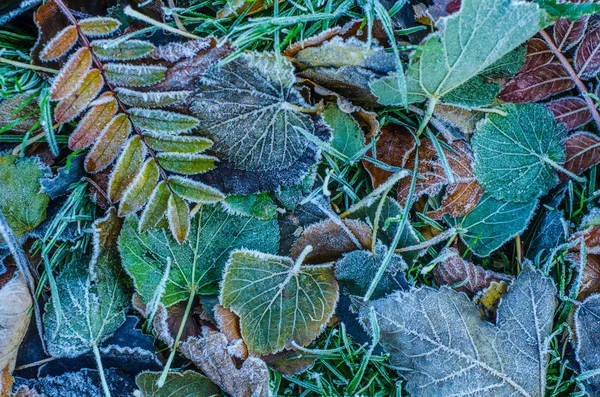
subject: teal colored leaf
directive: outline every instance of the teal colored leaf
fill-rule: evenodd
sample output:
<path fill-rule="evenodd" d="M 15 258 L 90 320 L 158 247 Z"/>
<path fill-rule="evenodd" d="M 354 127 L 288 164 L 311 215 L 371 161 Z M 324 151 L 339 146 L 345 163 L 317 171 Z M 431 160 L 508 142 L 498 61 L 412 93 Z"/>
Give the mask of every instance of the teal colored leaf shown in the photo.
<path fill-rule="evenodd" d="M 48 174 L 48 169 L 37 157 L 28 157 L 20 158 L 11 154 L 5 153 L 0 156 L 0 209 L 17 237 L 23 236 L 41 223 L 46 218 L 46 211 L 50 197 L 41 191 L 41 184 L 40 179 Z"/>
<path fill-rule="evenodd" d="M 493 101 L 500 91 L 500 84 L 490 81 L 482 76 L 475 76 L 463 84 L 444 96 L 441 100 L 444 104 L 451 105 L 467 109 L 471 109 L 479 107 L 484 107 L 491 106 Z"/>
<path fill-rule="evenodd" d="M 184 372 L 170 372 L 163 386 L 160 389 L 156 384 L 161 375 L 161 372 L 143 372 L 136 376 L 136 384 L 140 392 L 140 397 L 215 397 L 220 395 L 220 391 L 218 387 L 211 382 L 208 378 L 194 371 L 189 370 Z"/>
<path fill-rule="evenodd" d="M 216 157 L 202 154 L 176 153 L 163 152 L 158 154 L 157 158 L 158 158 L 162 167 L 173 172 L 187 175 L 191 175 L 203 173 L 215 168 L 215 164 L 218 160 Z"/>
<path fill-rule="evenodd" d="M 500 247 L 509 240 L 522 233 L 532 217 L 537 206 L 537 200 L 534 199 L 528 202 L 508 202 L 500 201 L 487 194 L 485 194 L 474 209 L 464 217 L 455 219 L 450 222 L 456 226 L 467 230 L 459 235 L 466 245 L 470 247 L 476 255 L 484 257 Z"/>
<path fill-rule="evenodd" d="M 397 73 L 393 73 L 385 77 L 371 81 L 369 84 L 371 91 L 377 98 L 378 103 L 385 106 L 403 106 L 403 91 L 400 87 L 398 81 Z"/>
<path fill-rule="evenodd" d="M 303 266 L 301 262 L 302 256 L 295 262 L 290 258 L 265 254 L 257 251 L 237 250 L 232 253 L 226 267 L 221 291 L 220 302 L 239 316 L 242 338 L 246 343 L 250 352 L 260 355 L 272 354 L 292 345 L 292 341 L 301 346 L 306 345 L 316 338 L 333 314 L 338 297 L 338 287 L 334 274 L 333 264 L 313 265 Z"/>
<path fill-rule="evenodd" d="M 527 264 L 503 297 L 498 307 L 496 326 L 482 319 L 478 307 L 470 301 L 466 294 L 457 292 L 445 286 L 437 290 L 427 287 L 397 293 L 373 302 L 380 333 L 380 342 L 386 351 L 391 354 L 391 364 L 406 370 L 402 373 L 407 378 L 406 391 L 413 397 L 487 396 L 502 397 L 523 396 L 534 397 L 545 396 L 550 334 L 552 330 L 557 291 L 552 279 L 544 276 Z M 370 325 L 370 306 L 365 306 L 360 313 L 361 320 Z"/>
<path fill-rule="evenodd" d="M 216 153 L 219 158 L 228 160 L 237 168 L 252 171 L 261 171 L 283 169 L 291 166 L 304 152 L 310 142 L 305 135 L 313 135 L 314 129 L 312 117 L 302 111 L 313 111 L 294 87 L 295 78 L 291 64 L 283 59 L 276 59 L 272 54 L 244 53 L 234 60 L 219 68 L 210 69 L 199 81 L 198 89 L 192 101 L 191 110 L 200 121 L 200 128 L 214 140 Z"/>
<path fill-rule="evenodd" d="M 365 139 L 362 131 L 356 120 L 350 115 L 341 111 L 336 105 L 328 105 L 323 111 L 321 116 L 333 132 L 333 138 L 330 144 L 338 151 L 350 158 L 359 152 L 363 147 L 365 143 Z"/>
<path fill-rule="evenodd" d="M 277 218 L 277 206 L 271 197 L 268 193 L 262 192 L 264 193 L 252 194 L 246 196 L 236 195 L 229 196 L 222 202 L 228 210 L 232 212 L 256 217 L 260 219 L 268 220 Z"/>
<path fill-rule="evenodd" d="M 161 300 L 167 307 L 188 298 L 192 288 L 201 294 L 212 294 L 218 292 L 218 285 L 223 273 L 223 269 L 231 251 L 242 247 L 263 250 L 267 252 L 277 252 L 279 245 L 279 233 L 276 221 L 264 221 L 251 217 L 231 214 L 222 209 L 220 205 L 203 205 L 195 216 L 191 219 L 189 235 L 185 243 L 181 245 L 174 239 L 169 231 L 161 228 L 152 229 L 144 233 L 138 233 L 138 217 L 134 215 L 127 218 L 119 239 L 119 246 L 124 267 L 133 280 L 135 288 L 145 303 Z M 161 281 L 166 276 L 166 284 Z M 169 274 L 164 275 L 169 268 Z"/>
<path fill-rule="evenodd" d="M 412 56 L 412 62 L 407 72 L 407 87 L 409 102 L 418 102 L 430 98 L 437 100 L 468 81 L 545 27 L 552 20 L 537 4 L 510 0 L 463 0 L 459 11 L 439 20 L 436 24 L 439 30 L 430 37 Z"/>
<path fill-rule="evenodd" d="M 472 140 L 472 146 L 474 153 L 474 174 L 481 186 L 496 198 L 501 200 L 525 202 L 542 195 L 558 183 L 558 177 L 554 168 L 556 164 L 564 162 L 566 157 L 565 149 L 562 142 L 566 136 L 567 130 L 563 124 L 557 124 L 552 114 L 544 105 L 537 104 L 511 105 L 504 106 L 507 116 L 491 114 L 479 124 Z"/>
<path fill-rule="evenodd" d="M 49 353 L 55 357 L 75 357 L 88 352 L 112 335 L 125 321 L 130 299 L 126 292 L 124 281 L 125 273 L 120 264 L 117 241 L 121 220 L 117 217 L 115 209 L 111 209 L 106 217 L 96 222 L 94 238 L 94 252 L 90 261 L 74 260 L 63 269 L 56 280 L 62 311 L 62 323 L 58 323 L 55 315 L 54 300 L 50 299 L 46 306 L 44 316 L 45 334 Z"/>

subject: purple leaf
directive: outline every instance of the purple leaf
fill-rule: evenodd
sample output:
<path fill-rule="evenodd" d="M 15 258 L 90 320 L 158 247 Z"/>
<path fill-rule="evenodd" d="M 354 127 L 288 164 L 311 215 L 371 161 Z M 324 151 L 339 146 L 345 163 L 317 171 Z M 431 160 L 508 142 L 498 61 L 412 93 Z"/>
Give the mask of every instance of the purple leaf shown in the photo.
<path fill-rule="evenodd" d="M 547 106 L 553 114 L 557 122 L 565 124 L 569 130 L 573 130 L 586 124 L 592 119 L 592 116 L 585 101 L 578 97 L 566 97 L 548 103 Z"/>
<path fill-rule="evenodd" d="M 578 76 L 583 79 L 589 79 L 595 76 L 600 70 L 600 27 L 598 27 L 587 34 L 577 49 L 575 56 L 575 68 L 578 72 Z"/>
<path fill-rule="evenodd" d="M 585 31 L 587 27 L 589 16 L 584 16 L 576 21 L 572 21 L 566 18 L 559 19 L 554 25 L 554 41 L 558 49 L 564 52 L 568 50 L 578 43 L 584 36 Z"/>
<path fill-rule="evenodd" d="M 575 84 L 563 66 L 559 63 L 554 62 L 546 64 L 529 71 L 521 72 L 514 77 L 511 81 L 504 86 L 498 97 L 500 99 L 506 102 L 517 103 L 522 103 L 535 102 L 544 99 L 548 97 L 573 88 Z"/>
<path fill-rule="evenodd" d="M 547 64 L 554 60 L 554 55 L 551 50 L 547 45 L 544 40 L 538 38 L 534 38 L 529 40 L 526 44 L 526 49 L 525 62 L 520 72 L 523 73 L 527 71 L 530 71 L 539 67 Z"/>
<path fill-rule="evenodd" d="M 586 132 L 578 132 L 566 138 L 565 147 L 567 156 L 566 161 L 563 165 L 564 168 L 577 175 L 580 174 L 589 168 L 600 163 L 600 138 L 593 134 Z M 559 172 L 559 179 L 562 183 L 570 178 L 565 174 Z"/>

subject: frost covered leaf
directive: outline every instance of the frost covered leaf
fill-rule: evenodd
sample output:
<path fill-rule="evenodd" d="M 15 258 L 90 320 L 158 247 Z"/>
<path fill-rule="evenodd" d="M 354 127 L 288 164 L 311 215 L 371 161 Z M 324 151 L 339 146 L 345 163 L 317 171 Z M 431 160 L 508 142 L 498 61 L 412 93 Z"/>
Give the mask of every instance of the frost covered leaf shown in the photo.
<path fill-rule="evenodd" d="M 212 169 L 215 168 L 215 162 L 219 160 L 213 156 L 199 154 L 179 153 L 172 153 L 164 152 L 158 154 L 157 158 L 158 158 L 162 167 L 172 172 L 188 175 L 200 174 Z"/>
<path fill-rule="evenodd" d="M 115 43 L 115 40 L 96 40 L 91 43 L 94 51 L 101 60 L 131 60 L 143 57 L 153 51 L 155 47 L 153 44 L 147 41 L 137 40 L 129 40 Z"/>
<path fill-rule="evenodd" d="M 44 61 L 51 61 L 59 58 L 68 52 L 76 42 L 78 37 L 77 28 L 73 25 L 69 25 L 59 32 L 44 47 L 40 54 L 40 59 Z"/>
<path fill-rule="evenodd" d="M 552 330 L 556 289 L 551 279 L 543 276 L 528 265 L 520 274 L 504 296 L 498 308 L 496 326 L 482 319 L 476 306 L 464 295 L 444 286 L 437 290 L 427 287 L 397 293 L 373 303 L 380 328 L 381 344 L 391 355 L 393 365 L 410 369 L 404 374 L 407 379 L 406 390 L 414 397 L 434 395 L 441 396 L 487 395 L 491 390 L 494 396 L 543 396 L 545 392 L 549 348 L 546 339 Z M 360 311 L 363 322 L 369 322 L 369 310 L 367 306 Z"/>
<path fill-rule="evenodd" d="M 189 201 L 200 203 L 215 203 L 222 200 L 225 196 L 215 188 L 193 180 L 178 176 L 173 176 L 169 178 L 169 182 L 174 192 Z"/>
<path fill-rule="evenodd" d="M 128 216 L 120 237 L 120 249 L 124 267 L 133 279 L 134 284 L 144 303 L 151 302 L 157 295 L 165 306 L 170 306 L 189 297 L 190 288 L 195 288 L 199 294 L 216 292 L 216 285 L 220 280 L 230 251 L 242 247 L 258 249 L 268 252 L 276 252 L 279 244 L 279 235 L 276 221 L 262 221 L 255 218 L 230 214 L 223 210 L 220 205 L 203 205 L 198 212 L 191 220 L 189 236 L 186 243 L 181 245 L 172 238 L 169 231 L 159 228 L 142 233 L 138 233 L 138 221 L 136 216 Z M 170 272 L 166 276 L 165 271 L 170 268 Z"/>
<path fill-rule="evenodd" d="M 332 263 L 319 265 L 302 265 L 303 256 L 294 262 L 291 258 L 265 254 L 259 251 L 237 250 L 232 252 L 226 267 L 221 288 L 220 302 L 239 316 L 242 336 L 250 352 L 261 355 L 274 353 L 291 346 L 293 342 L 303 347 L 315 339 L 327 323 L 333 313 L 338 296 L 338 288 Z"/>
<path fill-rule="evenodd" d="M 86 48 L 81 48 L 72 55 L 62 68 L 60 73 L 55 79 L 52 84 L 50 94 L 50 100 L 56 100 L 63 99 L 78 88 L 82 84 L 85 77 L 92 64 L 90 51 Z"/>
<path fill-rule="evenodd" d="M 514 103 L 525 103 L 538 101 L 548 97 L 568 90 L 574 87 L 575 83 L 565 68 L 558 62 L 551 62 L 534 69 L 524 71 L 518 74 L 507 84 L 503 88 L 498 97 L 502 101 Z"/>
<path fill-rule="evenodd" d="M 547 106 L 553 114 L 558 124 L 559 123 L 564 123 L 567 127 L 568 130 L 574 130 L 588 123 L 592 118 L 589 108 L 583 99 L 576 97 L 565 97 L 548 103 Z"/>
<path fill-rule="evenodd" d="M 566 151 L 566 160 L 563 166 L 566 170 L 578 175 L 600 162 L 600 139 L 597 135 L 587 132 L 582 131 L 571 135 L 565 140 L 564 144 Z M 559 178 L 562 183 L 570 178 L 564 173 L 559 173 Z"/>
<path fill-rule="evenodd" d="M 142 142 L 139 136 L 135 136 L 128 141 L 119 158 L 111 174 L 108 187 L 108 196 L 112 202 L 117 202 L 122 198 L 125 191 L 136 176 L 136 173 L 142 166 L 147 154 L 146 146 Z"/>
<path fill-rule="evenodd" d="M 238 168 L 253 171 L 283 169 L 290 166 L 302 155 L 309 144 L 305 134 L 312 135 L 314 131 L 313 121 L 311 117 L 300 110 L 311 108 L 293 86 L 295 79 L 292 66 L 285 60 L 276 60 L 274 56 L 251 53 L 244 53 L 221 68 L 210 69 L 201 79 L 199 87 L 192 101 L 191 109 L 194 115 L 200 119 L 200 128 L 214 140 L 217 157 L 226 159 Z"/>
<path fill-rule="evenodd" d="M 600 70 L 600 55 L 598 51 L 600 48 L 600 27 L 595 27 L 592 31 L 587 33 L 585 37 L 580 44 L 577 49 L 574 62 L 578 76 L 583 79 L 590 79 L 597 75 Z"/>
<path fill-rule="evenodd" d="M 187 202 L 179 196 L 175 194 L 171 194 L 168 200 L 167 217 L 172 235 L 173 235 L 179 244 L 183 244 L 187 237 L 190 229 L 189 208 Z"/>
<path fill-rule="evenodd" d="M 466 232 L 460 234 L 461 239 L 470 247 L 476 255 L 484 257 L 500 247 L 509 240 L 515 236 L 521 234 L 525 229 L 537 206 L 537 200 L 532 200 L 528 202 L 505 202 L 494 199 L 491 195 L 485 194 L 474 209 L 468 214 L 461 218 L 453 219 L 452 223 L 458 227 L 466 229 Z"/>
<path fill-rule="evenodd" d="M 101 171 L 113 162 L 116 157 L 129 136 L 132 128 L 131 123 L 126 115 L 121 113 L 112 118 L 101 133 L 97 141 L 86 157 L 84 165 L 87 172 L 94 173 Z"/>
<path fill-rule="evenodd" d="M 140 393 L 139 397 L 184 397 L 188 396 L 192 397 L 210 397 L 220 395 L 220 390 L 208 378 L 194 371 L 189 370 L 182 372 L 170 372 L 167 376 L 165 384 L 159 389 L 156 384 L 161 374 L 160 372 L 143 372 L 136 377 L 136 384 L 139 389 Z"/>
<path fill-rule="evenodd" d="M 335 263 L 335 275 L 344 293 L 354 295 L 361 296 L 365 295 L 371 283 L 374 274 L 376 274 L 382 263 L 388 249 L 385 245 L 378 241 L 375 249 L 375 253 L 365 250 L 357 250 L 347 253 L 339 260 Z M 378 284 L 372 296 L 375 299 L 386 295 L 397 290 L 409 288 L 403 272 L 408 268 L 400 254 L 393 254 L 392 258 L 386 270 L 384 276 Z"/>
<path fill-rule="evenodd" d="M 124 217 L 138 210 L 146 203 L 158 181 L 159 177 L 159 170 L 153 159 L 148 159 L 144 164 L 129 187 L 125 192 L 121 201 L 119 209 L 119 216 Z"/>
<path fill-rule="evenodd" d="M 404 96 L 403 91 L 399 87 L 397 74 L 393 73 L 391 75 L 371 81 L 369 84 L 371 91 L 377 98 L 378 103 L 385 106 L 402 106 L 403 96 Z"/>
<path fill-rule="evenodd" d="M 199 120 L 193 117 L 169 111 L 154 109 L 151 110 L 142 108 L 131 108 L 129 112 L 134 123 L 144 130 L 156 133 L 171 135 L 178 133 L 189 131 L 198 125 Z"/>
<path fill-rule="evenodd" d="M 566 242 L 568 236 L 569 228 L 568 224 L 561 210 L 553 210 L 546 208 L 536 218 L 532 224 L 528 229 L 525 241 L 527 248 L 524 253 L 526 257 L 533 261 L 543 251 L 540 258 L 543 262 L 550 254 L 552 250 L 561 244 Z"/>
<path fill-rule="evenodd" d="M 326 124 L 330 127 L 333 132 L 333 138 L 331 142 L 331 146 L 349 158 L 353 156 L 363 148 L 365 141 L 361 128 L 355 119 L 350 115 L 340 110 L 337 106 L 329 105 L 323 111 L 322 116 Z"/>
<path fill-rule="evenodd" d="M 123 103 L 129 106 L 136 107 L 149 108 L 164 107 L 178 103 L 187 98 L 191 93 L 191 91 L 177 91 L 155 92 L 145 92 L 132 90 L 125 88 L 117 88 L 116 91 Z"/>
<path fill-rule="evenodd" d="M 146 143 L 155 150 L 176 153 L 200 153 L 211 147 L 213 144 L 212 140 L 203 137 L 195 136 L 186 136 L 166 135 L 147 133 L 145 133 L 144 136 Z"/>
<path fill-rule="evenodd" d="M 90 262 L 75 260 L 66 265 L 56 280 L 62 309 L 62 323 L 58 322 L 55 316 L 56 310 L 52 298 L 47 305 L 44 316 L 45 332 L 49 353 L 54 357 L 75 357 L 90 351 L 114 333 L 125 321 L 125 315 L 129 305 L 129 299 L 123 281 L 125 274 L 119 263 L 119 255 L 117 249 L 117 238 L 121 223 L 114 209 L 108 212 L 107 216 L 95 223 L 94 242 L 95 248 Z"/>
<path fill-rule="evenodd" d="M 69 138 L 69 148 L 72 150 L 82 149 L 94 142 L 115 114 L 117 110 L 117 105 L 116 101 L 111 93 L 104 93 L 94 102 L 98 104 L 92 103 L 92 107 L 78 124 Z"/>
<path fill-rule="evenodd" d="M 27 331 L 30 319 L 33 301 L 25 278 L 18 272 L 15 278 L 13 278 L 0 289 L 0 373 L 6 371 L 10 377 L 14 369 L 17 356 L 17 352 L 24 338 Z M 4 390 L 2 377 L 0 377 L 0 392 Z"/>
<path fill-rule="evenodd" d="M 566 130 L 562 124 L 556 124 L 552 114 L 543 105 L 535 104 L 506 105 L 505 109 L 508 114 L 506 117 L 495 114 L 489 115 L 478 127 L 472 141 L 473 150 L 475 155 L 474 173 L 482 187 L 496 198 L 502 200 L 526 202 L 545 193 L 559 181 L 554 167 L 565 160 L 565 151 L 562 142 L 566 135 Z"/>
<path fill-rule="evenodd" d="M 79 115 L 99 93 L 104 85 L 104 81 L 99 69 L 92 69 L 87 73 L 79 87 L 59 102 L 55 109 L 54 114 L 56 122 L 61 123 L 65 123 L 73 119 Z"/>
<path fill-rule="evenodd" d="M 228 196 L 223 202 L 227 209 L 236 213 L 253 216 L 264 220 L 275 219 L 277 216 L 277 206 L 269 194 L 264 192 L 262 193 L 243 196 L 239 195 Z"/>
<path fill-rule="evenodd" d="M 189 337 L 181 346 L 181 352 L 197 366 L 216 384 L 233 397 L 270 397 L 271 393 L 269 385 L 269 371 L 264 361 L 255 357 L 250 357 L 238 368 L 228 351 L 228 340 L 224 334 L 212 330 L 207 327 L 203 327 L 201 337 Z"/>
<path fill-rule="evenodd" d="M 413 56 L 414 61 L 407 70 L 407 89 L 410 102 L 422 101 L 428 97 L 438 99 L 452 91 L 483 71 L 489 66 L 535 34 L 549 22 L 546 12 L 533 3 L 516 2 L 509 0 L 463 0 L 459 11 L 438 21 L 439 32 L 432 35 L 422 47 Z"/>
<path fill-rule="evenodd" d="M 590 371 L 597 371 L 600 367 L 600 348 L 598 335 L 600 335 L 600 294 L 594 294 L 589 297 L 581 304 L 577 308 L 574 319 L 575 331 L 577 338 L 577 342 L 575 350 L 576 358 L 580 366 L 583 373 Z M 600 391 L 600 377 L 596 375 L 584 380 L 586 390 L 592 396 L 596 396 Z"/>
<path fill-rule="evenodd" d="M 553 26 L 553 37 L 558 49 L 564 52 L 576 45 L 584 36 L 585 31 L 587 27 L 590 16 L 586 15 L 576 20 L 575 21 L 567 18 L 560 18 Z M 579 3 L 583 1 L 578 0 L 574 3 Z"/>
<path fill-rule="evenodd" d="M 104 64 L 105 75 L 110 83 L 120 86 L 124 86 L 143 87 L 153 85 L 160 82 L 165 79 L 167 68 L 162 66 L 154 65 L 134 65 L 115 63 Z"/>
<path fill-rule="evenodd" d="M 22 237 L 41 223 L 46 217 L 46 209 L 50 200 L 49 196 L 41 192 L 41 186 L 40 179 L 48 173 L 47 168 L 35 157 L 25 157 L 21 159 L 10 154 L 2 154 L 0 158 L 0 200 L 0 209 L 6 218 L 8 223 L 17 237 Z"/>
<path fill-rule="evenodd" d="M 454 289 L 457 291 L 466 293 L 471 297 L 490 286 L 494 282 L 501 281 L 511 281 L 513 277 L 485 269 L 463 259 L 455 248 L 445 248 L 440 252 L 439 257 L 445 258 L 442 262 L 437 264 L 433 272 L 433 274 L 438 285 L 452 285 L 457 283 L 464 284 Z"/>
<path fill-rule="evenodd" d="M 139 223 L 139 232 L 143 233 L 156 226 L 164 217 L 167 210 L 170 193 L 165 181 L 161 181 L 156 187 L 152 193 L 141 216 Z"/>
<path fill-rule="evenodd" d="M 91 37 L 99 37 L 106 36 L 114 32 L 119 28 L 120 24 L 119 20 L 113 18 L 107 17 L 91 17 L 93 18 L 88 18 L 78 21 L 79 26 L 81 30 L 86 36 Z"/>

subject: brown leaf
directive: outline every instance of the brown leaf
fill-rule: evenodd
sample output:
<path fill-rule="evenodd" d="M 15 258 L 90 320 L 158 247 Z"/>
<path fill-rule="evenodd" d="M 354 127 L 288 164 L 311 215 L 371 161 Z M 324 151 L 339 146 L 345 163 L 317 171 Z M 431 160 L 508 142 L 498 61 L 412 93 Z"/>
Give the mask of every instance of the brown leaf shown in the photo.
<path fill-rule="evenodd" d="M 564 168 L 577 175 L 580 174 L 589 168 L 600 163 L 600 138 L 592 133 L 584 132 L 577 132 L 577 133 L 570 135 L 566 140 L 564 144 L 566 151 L 566 161 L 563 165 Z M 570 178 L 566 174 L 559 172 L 559 179 L 562 183 Z"/>
<path fill-rule="evenodd" d="M 306 228 L 293 245 L 290 251 L 290 257 L 295 260 L 302 252 L 306 246 L 310 245 L 314 248 L 307 256 L 303 263 L 308 264 L 322 264 L 335 261 L 342 257 L 343 254 L 352 251 L 362 249 L 370 249 L 371 239 L 372 235 L 370 227 L 363 223 L 357 220 L 342 220 L 344 227 L 342 227 L 330 219 L 313 224 Z M 359 242 L 358 246 L 353 240 Z M 353 234 L 353 239 L 348 235 Z"/>
<path fill-rule="evenodd" d="M 600 255 L 596 254 L 588 254 L 586 257 L 586 262 L 583 271 L 580 288 L 576 300 L 583 301 L 592 294 L 600 293 Z M 579 266 L 580 258 L 579 252 L 567 255 L 567 257 L 575 266 Z"/>
<path fill-rule="evenodd" d="M 59 32 L 70 24 L 67 18 L 62 12 L 54 0 L 48 0 L 38 7 L 34 14 L 34 21 L 38 29 L 38 38 L 31 52 L 32 64 L 47 66 L 47 64 L 43 64 L 40 58 L 40 54 L 48 42 Z"/>
<path fill-rule="evenodd" d="M 92 64 L 90 51 L 86 48 L 81 48 L 73 54 L 62 68 L 60 73 L 53 82 L 50 92 L 50 100 L 58 100 L 63 99 L 80 87 L 83 82 L 86 75 Z"/>
<path fill-rule="evenodd" d="M 235 313 L 219 304 L 215 306 L 214 312 L 217 323 L 220 330 L 226 337 L 229 342 L 238 341 L 239 349 L 235 356 L 242 359 L 246 359 L 248 356 L 248 350 L 247 346 L 243 340 L 240 327 L 240 319 Z"/>
<path fill-rule="evenodd" d="M 578 76 L 583 79 L 589 79 L 597 75 L 600 70 L 600 27 L 597 27 L 590 32 L 588 32 L 578 47 L 575 56 L 574 62 L 576 71 L 578 72 Z"/>
<path fill-rule="evenodd" d="M 472 111 L 448 105 L 438 104 L 435 108 L 435 116 L 441 121 L 459 129 L 464 135 L 468 135 L 474 133 L 477 123 L 485 117 L 483 112 Z"/>
<path fill-rule="evenodd" d="M 142 142 L 140 137 L 136 135 L 130 139 L 123 149 L 110 177 L 108 192 L 109 197 L 112 202 L 118 202 L 135 177 L 137 170 L 139 170 L 145 160 L 147 153 L 146 147 Z"/>
<path fill-rule="evenodd" d="M 269 373 L 265 362 L 255 357 L 250 357 L 244 361 L 240 368 L 236 367 L 234 360 L 228 352 L 229 342 L 224 334 L 211 330 L 207 327 L 202 327 L 202 337 L 192 337 L 181 345 L 181 352 L 196 365 L 210 379 L 232 397 L 269 397 L 271 394 L 269 386 Z"/>
<path fill-rule="evenodd" d="M 43 61 L 50 61 L 58 59 L 69 51 L 75 44 L 78 38 L 77 26 L 69 25 L 59 32 L 45 45 L 40 54 L 40 59 Z"/>
<path fill-rule="evenodd" d="M 526 49 L 525 62 L 521 69 L 521 73 L 533 70 L 543 65 L 545 65 L 553 61 L 555 57 L 552 51 L 544 40 L 539 38 L 531 38 L 526 44 Z"/>
<path fill-rule="evenodd" d="M 250 2 L 243 0 L 231 0 L 226 3 L 224 7 L 220 9 L 217 13 L 217 19 L 232 18 L 241 15 L 251 15 L 265 10 L 273 7 L 275 0 L 267 1 L 258 0 Z M 276 0 L 281 4 L 284 0 Z"/>
<path fill-rule="evenodd" d="M 125 114 L 118 114 L 112 118 L 101 133 L 99 138 L 86 157 L 84 164 L 85 170 L 90 173 L 95 173 L 104 169 L 113 162 L 119 152 L 129 136 L 132 128 L 131 123 Z"/>
<path fill-rule="evenodd" d="M 585 228 L 584 229 L 572 234 L 569 239 L 571 241 L 575 241 L 580 238 L 582 238 L 588 251 L 588 255 L 591 254 L 600 254 L 600 225 L 596 225 L 592 224 L 592 225 Z M 575 253 L 579 252 L 579 245 L 577 245 L 568 250 Z"/>
<path fill-rule="evenodd" d="M 186 308 L 188 302 L 182 301 L 167 308 L 161 303 L 159 303 L 153 321 L 153 327 L 157 334 L 158 338 L 172 348 L 177 334 L 181 325 Z M 202 322 L 197 319 L 197 312 L 198 304 L 193 309 L 192 315 L 189 315 L 184 326 L 180 340 L 184 341 L 189 338 L 199 336 L 201 333 Z M 150 314 L 145 312 L 145 308 L 141 307 L 144 317 Z"/>
<path fill-rule="evenodd" d="M 370 150 L 365 155 L 374 158 L 390 166 L 401 168 L 405 168 L 409 158 L 416 146 L 416 142 L 412 134 L 404 127 L 396 124 L 389 124 L 382 127 L 375 146 L 375 155 Z M 362 164 L 370 175 L 373 185 L 376 188 L 387 181 L 387 180 L 393 173 L 389 171 L 382 169 L 368 160 L 362 160 Z M 367 143 L 371 143 L 372 135 L 367 135 Z"/>
<path fill-rule="evenodd" d="M 559 62 L 552 62 L 527 71 L 518 73 L 510 82 L 505 85 L 498 96 L 502 101 L 514 103 L 525 103 L 538 101 L 573 88 L 575 84 L 566 70 Z"/>
<path fill-rule="evenodd" d="M 301 352 L 293 350 L 285 350 L 274 354 L 266 356 L 261 356 L 261 359 L 265 361 L 270 368 L 284 375 L 293 376 L 304 371 L 310 367 L 316 359 Z"/>
<path fill-rule="evenodd" d="M 79 88 L 78 88 L 59 102 L 55 110 L 54 114 L 56 122 L 61 123 L 65 123 L 77 117 L 90 103 L 99 93 L 104 85 L 104 81 L 100 72 L 98 69 L 93 69 L 88 72 Z"/>
<path fill-rule="evenodd" d="M 0 371 L 2 371 L 2 379 L 0 379 L 0 392 L 9 387 L 6 384 L 12 381 L 11 375 L 16 363 L 17 352 L 28 328 L 30 317 L 30 312 L 33 302 L 30 292 L 24 277 L 19 272 L 16 276 L 0 289 Z"/>
<path fill-rule="evenodd" d="M 575 21 L 573 21 L 567 18 L 560 18 L 553 26 L 553 33 L 554 41 L 558 49 L 563 52 L 568 50 L 578 43 L 584 36 L 585 30 L 590 16 L 586 15 Z M 573 3 L 581 3 L 581 1 L 573 1 Z"/>
<path fill-rule="evenodd" d="M 564 123 L 569 130 L 574 130 L 588 123 L 592 118 L 590 111 L 584 100 L 578 97 L 566 97 L 550 102 L 546 106 L 550 109 L 558 123 Z"/>
<path fill-rule="evenodd" d="M 492 282 L 502 281 L 506 281 L 510 282 L 513 278 L 512 276 L 494 272 L 485 269 L 463 259 L 455 248 L 444 248 L 439 255 L 442 256 L 449 255 L 449 257 L 437 265 L 433 272 L 434 278 L 439 285 L 450 285 L 466 281 L 467 283 L 455 289 L 458 291 L 464 292 L 471 297 L 481 291 L 490 286 Z"/>
<path fill-rule="evenodd" d="M 108 92 L 101 95 L 97 100 L 92 103 L 92 108 L 88 111 L 69 138 L 69 148 L 72 150 L 82 149 L 93 143 L 113 117 L 117 110 L 117 104 L 112 93 Z"/>

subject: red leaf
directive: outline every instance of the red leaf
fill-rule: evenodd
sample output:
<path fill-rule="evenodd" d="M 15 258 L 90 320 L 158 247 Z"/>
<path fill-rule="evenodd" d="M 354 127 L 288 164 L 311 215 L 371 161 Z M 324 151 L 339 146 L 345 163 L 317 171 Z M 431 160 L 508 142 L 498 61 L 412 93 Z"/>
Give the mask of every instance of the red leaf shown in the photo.
<path fill-rule="evenodd" d="M 598 27 L 587 34 L 577 49 L 575 56 L 575 67 L 578 73 L 578 76 L 584 79 L 589 79 L 595 76 L 600 70 L 600 27 Z"/>
<path fill-rule="evenodd" d="M 563 166 L 567 170 L 575 174 L 579 174 L 600 162 L 600 138 L 593 134 L 586 132 L 578 132 L 568 137 L 565 143 L 567 159 Z M 567 175 L 559 172 L 559 178 L 561 182 L 570 179 Z"/>
<path fill-rule="evenodd" d="M 529 71 L 521 72 L 517 75 L 507 84 L 503 88 L 498 97 L 500 99 L 506 102 L 517 103 L 522 103 L 535 102 L 567 90 L 573 88 L 575 84 L 563 66 L 559 63 L 552 63 L 546 64 Z"/>
<path fill-rule="evenodd" d="M 566 18 L 559 19 L 554 25 L 554 41 L 558 49 L 564 52 L 568 50 L 578 43 L 584 36 L 585 31 L 587 27 L 589 16 L 584 16 L 576 21 L 572 21 Z M 581 1 L 574 1 L 574 3 L 578 3 Z"/>
<path fill-rule="evenodd" d="M 526 45 L 526 49 L 525 62 L 520 72 L 523 73 L 523 72 L 532 70 L 549 63 L 554 60 L 554 55 L 544 40 L 537 38 L 533 38 L 528 41 Z"/>
<path fill-rule="evenodd" d="M 557 122 L 565 124 L 569 130 L 573 130 L 586 124 L 593 118 L 584 100 L 578 97 L 566 97 L 548 103 L 547 106 L 553 114 Z"/>

